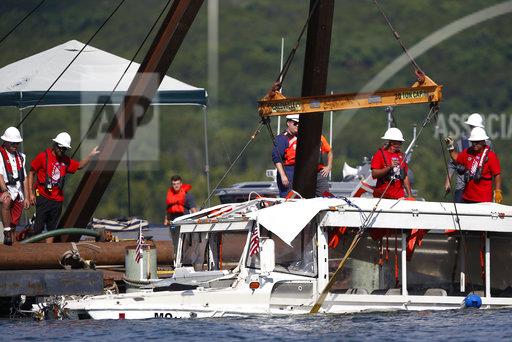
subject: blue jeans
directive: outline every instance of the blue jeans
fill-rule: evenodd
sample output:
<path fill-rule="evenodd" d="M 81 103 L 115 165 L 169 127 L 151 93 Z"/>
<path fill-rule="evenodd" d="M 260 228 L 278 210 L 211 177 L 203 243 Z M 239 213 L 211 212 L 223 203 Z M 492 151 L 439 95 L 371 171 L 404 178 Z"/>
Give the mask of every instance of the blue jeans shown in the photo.
<path fill-rule="evenodd" d="M 290 190 L 292 190 L 292 186 L 294 173 L 294 166 L 284 166 L 284 169 L 286 174 L 289 181 L 289 185 L 290 186 L 286 187 L 282 184 L 281 176 L 278 172 L 277 179 L 277 183 L 279 191 L 279 196 L 283 198 L 287 195 Z"/>

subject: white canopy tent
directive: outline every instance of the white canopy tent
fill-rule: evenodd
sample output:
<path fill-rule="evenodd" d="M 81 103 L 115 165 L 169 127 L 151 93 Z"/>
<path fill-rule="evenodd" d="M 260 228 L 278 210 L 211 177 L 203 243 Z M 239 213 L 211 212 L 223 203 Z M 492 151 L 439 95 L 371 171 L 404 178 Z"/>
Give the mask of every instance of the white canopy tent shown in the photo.
<path fill-rule="evenodd" d="M 86 45 L 76 40 L 72 40 L 8 65 L 0 69 L 0 107 L 17 107 L 22 118 L 24 109 L 35 105 L 42 106 L 96 106 L 101 105 L 108 99 L 108 105 L 116 105 L 120 104 L 140 66 L 138 63 L 133 62 L 116 88 L 116 85 L 130 63 L 128 60 L 88 45 L 79 55 L 79 51 Z M 157 94 L 151 101 L 151 105 L 191 105 L 203 107 L 204 117 L 204 129 L 207 188 L 208 194 L 210 190 L 209 179 L 209 170 L 207 138 L 207 93 L 205 89 L 195 87 L 168 76 L 165 76 L 160 85 Z M 78 53 L 78 56 L 55 84 L 51 86 Z M 48 93 L 40 99 L 50 87 Z M 130 160 L 127 154 L 127 163 Z M 115 87 L 115 92 L 110 96 Z"/>
<path fill-rule="evenodd" d="M 98 99 L 103 98 L 111 93 L 130 61 L 102 50 L 93 47 L 88 45 L 41 101 L 39 106 L 53 106 L 98 105 Z M 65 43 L 8 65 L 0 69 L 0 106 L 14 106 L 20 108 L 24 108 L 34 105 L 76 55 L 83 48 L 84 44 L 75 40 L 71 40 Z M 165 76 L 159 88 L 157 95 L 152 101 L 152 105 L 193 105 L 206 106 L 207 96 L 205 89 L 194 87 L 171 77 Z M 132 63 L 110 100 L 112 104 L 119 104 L 140 66 L 136 63 Z"/>

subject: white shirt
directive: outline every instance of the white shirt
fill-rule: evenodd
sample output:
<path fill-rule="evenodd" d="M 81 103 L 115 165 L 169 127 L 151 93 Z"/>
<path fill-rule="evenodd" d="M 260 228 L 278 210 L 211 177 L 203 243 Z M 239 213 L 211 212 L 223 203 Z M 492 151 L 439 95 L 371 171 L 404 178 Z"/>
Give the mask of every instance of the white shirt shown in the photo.
<path fill-rule="evenodd" d="M 19 200 L 24 200 L 24 196 L 21 182 L 17 181 L 15 185 L 6 185 L 12 200 L 15 200 L 19 195 Z M 8 157 L 8 161 L 5 161 L 10 163 L 14 178 L 18 178 L 18 172 L 15 155 L 6 150 Z M 2 156 L 0 154 L 0 174 L 3 178 L 7 184 L 8 179 L 6 169 L 3 160 Z M 21 155 L 23 164 L 22 167 L 25 179 L 27 176 L 25 168 L 25 164 L 26 158 L 25 154 L 19 153 Z"/>

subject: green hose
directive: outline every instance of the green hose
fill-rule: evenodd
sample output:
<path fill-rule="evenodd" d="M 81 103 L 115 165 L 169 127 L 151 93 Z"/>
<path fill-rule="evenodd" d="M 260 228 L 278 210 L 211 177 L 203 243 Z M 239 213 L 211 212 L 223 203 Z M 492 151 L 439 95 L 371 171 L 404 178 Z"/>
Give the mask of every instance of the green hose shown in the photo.
<path fill-rule="evenodd" d="M 63 229 L 58 229 L 43 233 L 36 235 L 21 241 L 20 243 L 22 244 L 38 242 L 47 238 L 58 236 L 65 234 L 72 235 L 83 235 L 92 236 L 98 239 L 101 235 L 101 232 L 89 229 L 79 228 L 61 228 Z"/>

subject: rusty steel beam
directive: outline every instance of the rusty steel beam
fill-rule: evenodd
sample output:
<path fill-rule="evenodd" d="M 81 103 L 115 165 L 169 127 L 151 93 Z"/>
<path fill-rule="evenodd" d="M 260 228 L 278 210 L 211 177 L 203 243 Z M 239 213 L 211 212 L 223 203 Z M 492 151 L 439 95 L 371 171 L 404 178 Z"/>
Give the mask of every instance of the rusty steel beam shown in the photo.
<path fill-rule="evenodd" d="M 65 252 L 72 249 L 71 243 L 54 243 L 50 244 L 44 243 L 20 244 L 18 243 L 11 246 L 0 245 L 0 270 L 52 269 L 63 269 L 59 262 Z M 102 242 L 86 241 L 88 244 L 78 244 L 77 247 L 82 258 L 86 260 L 94 260 L 97 265 L 125 265 L 126 248 L 135 248 L 137 241 L 109 242 Z M 168 265 L 172 264 L 173 258 L 173 249 L 171 241 L 159 241 L 155 242 L 149 242 L 150 246 L 154 246 L 157 250 L 157 264 Z"/>
<path fill-rule="evenodd" d="M 80 183 L 59 223 L 59 227 L 85 227 L 90 220 L 113 176 L 122 157 L 127 150 L 128 144 L 135 132 L 138 123 L 142 120 L 151 100 L 156 93 L 161 82 L 173 60 L 204 0 L 176 0 L 171 7 L 147 54 L 130 86 L 122 103 L 109 127 L 109 131 L 100 145 L 100 153 L 97 159 L 93 160 L 85 172 Z M 68 241 L 76 237 L 64 237 L 60 240 Z"/>
<path fill-rule="evenodd" d="M 319 0 L 308 25 L 302 88 L 302 97 L 309 96 L 325 95 L 326 91 L 329 58 L 334 4 L 334 0 Z M 296 160 L 293 183 L 293 189 L 306 198 L 311 198 L 315 196 L 317 169 L 323 121 L 323 113 L 314 113 L 316 114 L 301 115 L 300 120 L 298 136 Z M 317 0 L 310 0 L 310 11 L 313 9 Z"/>

